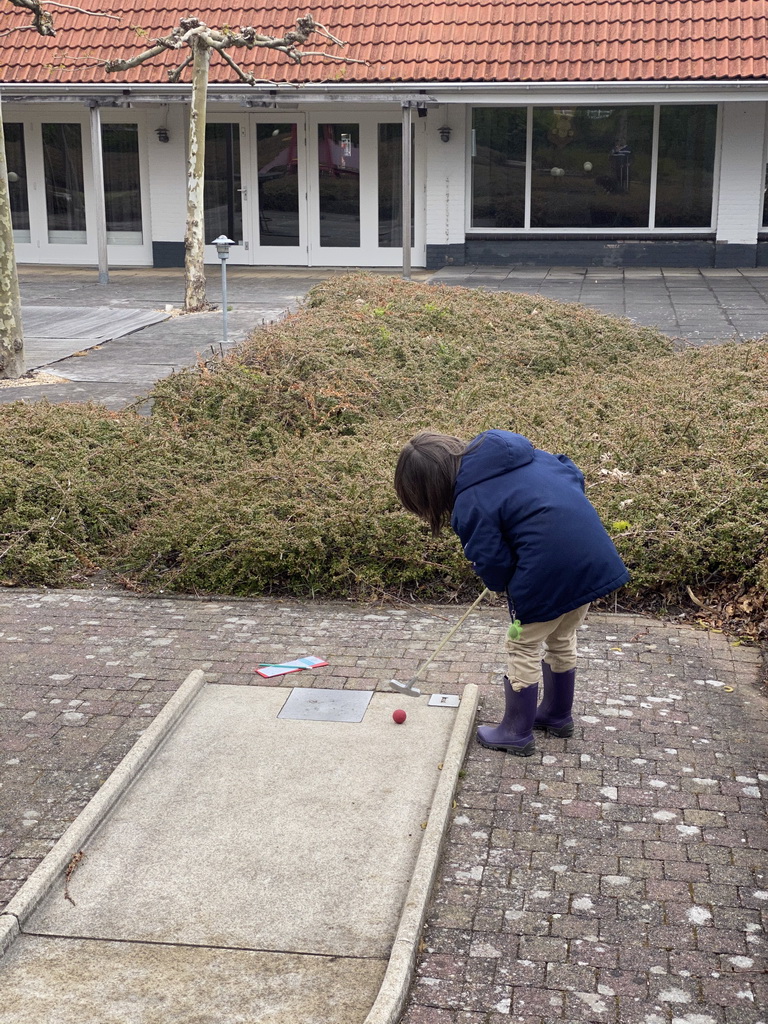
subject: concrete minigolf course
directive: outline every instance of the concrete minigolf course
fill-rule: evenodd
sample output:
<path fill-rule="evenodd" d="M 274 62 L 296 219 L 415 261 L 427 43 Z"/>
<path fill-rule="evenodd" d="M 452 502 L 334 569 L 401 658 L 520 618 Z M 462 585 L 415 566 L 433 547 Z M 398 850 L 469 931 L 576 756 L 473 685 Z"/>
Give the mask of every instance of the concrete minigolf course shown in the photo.
<path fill-rule="evenodd" d="M 206 683 L 198 670 L 187 681 L 0 916 L 7 951 L 0 964 L 4 1024 L 166 1024 L 170 1021 L 257 1024 L 394 1024 L 402 1011 L 453 796 L 477 708 L 477 686 L 466 686 L 460 708 L 429 706 L 427 696 L 405 702 L 398 694 L 374 692 L 360 722 L 278 718 L 293 689 L 287 682 L 277 688 Z M 396 726 L 391 712 L 405 703 L 407 722 Z"/>

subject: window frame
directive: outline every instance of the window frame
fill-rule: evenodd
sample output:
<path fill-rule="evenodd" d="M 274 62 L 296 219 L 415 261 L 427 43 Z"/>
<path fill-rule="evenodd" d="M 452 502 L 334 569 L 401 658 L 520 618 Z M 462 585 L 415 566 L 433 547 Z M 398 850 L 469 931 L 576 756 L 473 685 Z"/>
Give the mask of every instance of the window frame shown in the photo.
<path fill-rule="evenodd" d="M 466 190 L 465 213 L 465 234 L 468 238 L 488 236 L 505 237 L 546 237 L 567 235 L 577 237 L 657 236 L 666 237 L 683 235 L 696 236 L 715 236 L 717 229 L 717 218 L 722 128 L 722 103 L 702 104 L 716 109 L 715 142 L 712 169 L 713 175 L 710 225 L 705 227 L 655 227 L 659 143 L 660 113 L 662 106 L 688 106 L 693 104 L 687 103 L 662 104 L 658 103 L 616 103 L 611 106 L 642 106 L 652 108 L 653 116 L 648 225 L 636 227 L 531 227 L 533 151 L 533 110 L 564 105 L 550 102 L 537 104 L 512 103 L 498 104 L 471 103 L 466 106 L 466 135 L 465 176 Z M 480 227 L 472 225 L 473 197 L 473 113 L 475 109 L 485 109 L 492 106 L 503 108 L 525 108 L 527 112 L 526 121 L 527 126 L 524 213 L 523 227 Z M 594 103 L 567 103 L 569 107 L 594 107 Z"/>

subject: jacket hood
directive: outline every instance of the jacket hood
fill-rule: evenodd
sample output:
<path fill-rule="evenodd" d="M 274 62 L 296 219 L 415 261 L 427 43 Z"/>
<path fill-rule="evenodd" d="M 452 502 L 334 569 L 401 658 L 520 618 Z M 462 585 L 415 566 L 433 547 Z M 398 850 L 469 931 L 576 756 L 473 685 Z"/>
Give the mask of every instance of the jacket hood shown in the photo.
<path fill-rule="evenodd" d="M 454 495 L 458 495 L 466 489 L 484 481 L 504 474 L 532 462 L 535 450 L 533 445 L 524 435 L 502 430 L 490 430 L 481 434 L 470 443 L 466 454 L 462 457 L 455 485 Z"/>

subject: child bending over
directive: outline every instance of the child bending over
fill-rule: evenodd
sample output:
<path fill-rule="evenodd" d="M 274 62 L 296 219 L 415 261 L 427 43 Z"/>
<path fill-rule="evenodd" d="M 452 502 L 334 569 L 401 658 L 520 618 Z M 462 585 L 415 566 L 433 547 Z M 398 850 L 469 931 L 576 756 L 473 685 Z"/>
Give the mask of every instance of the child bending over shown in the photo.
<path fill-rule="evenodd" d="M 480 726 L 476 735 L 481 745 L 526 757 L 534 753 L 533 728 L 562 738 L 573 735 L 572 709 L 576 671 L 577 629 L 584 621 L 590 602 L 624 585 L 630 576 L 585 492 L 583 474 L 568 457 L 536 449 L 525 436 L 503 430 L 489 430 L 467 443 L 448 435 L 422 431 L 403 447 L 395 470 L 395 491 L 405 508 L 427 522 L 436 537 L 447 522 L 459 537 L 466 557 L 489 590 L 506 593 L 513 624 L 506 639 L 505 714 L 499 726 Z M 538 705 L 538 682 L 543 678 L 543 697 Z"/>

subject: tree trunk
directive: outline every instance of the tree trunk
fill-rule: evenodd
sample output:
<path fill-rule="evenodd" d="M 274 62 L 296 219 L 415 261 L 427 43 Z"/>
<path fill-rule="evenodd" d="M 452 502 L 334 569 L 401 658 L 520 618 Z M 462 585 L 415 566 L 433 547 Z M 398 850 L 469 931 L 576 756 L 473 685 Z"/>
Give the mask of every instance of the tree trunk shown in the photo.
<path fill-rule="evenodd" d="M 190 41 L 193 51 L 193 76 L 189 128 L 187 215 L 185 239 L 185 294 L 184 307 L 186 312 L 194 312 L 209 308 L 206 298 L 204 266 L 204 185 L 205 131 L 210 55 L 210 49 L 198 36 Z"/>
<path fill-rule="evenodd" d="M 16 265 L 5 150 L 3 133 L 2 112 L 0 108 L 0 378 L 17 378 L 25 372 L 23 338 L 20 297 Z"/>

